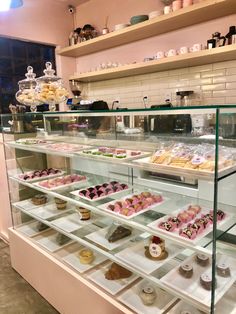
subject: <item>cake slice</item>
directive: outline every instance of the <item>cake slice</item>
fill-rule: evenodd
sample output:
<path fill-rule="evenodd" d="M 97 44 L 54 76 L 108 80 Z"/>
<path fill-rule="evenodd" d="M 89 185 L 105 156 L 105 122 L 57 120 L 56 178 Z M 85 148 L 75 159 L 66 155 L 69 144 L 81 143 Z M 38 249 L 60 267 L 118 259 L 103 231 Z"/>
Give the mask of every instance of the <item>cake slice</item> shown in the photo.
<path fill-rule="evenodd" d="M 131 235 L 132 231 L 132 229 L 127 227 L 121 226 L 123 225 L 118 225 L 118 226 L 114 228 L 114 224 L 112 227 L 111 225 L 111 230 L 109 229 L 106 237 L 108 240 L 108 242 L 112 243 L 117 241 L 121 239 L 130 235 Z"/>

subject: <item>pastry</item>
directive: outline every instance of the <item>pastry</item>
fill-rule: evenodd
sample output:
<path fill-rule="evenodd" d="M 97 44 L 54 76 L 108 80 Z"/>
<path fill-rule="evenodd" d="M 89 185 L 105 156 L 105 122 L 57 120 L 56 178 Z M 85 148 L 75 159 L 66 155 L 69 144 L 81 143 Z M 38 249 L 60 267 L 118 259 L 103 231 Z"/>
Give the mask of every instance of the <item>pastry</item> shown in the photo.
<path fill-rule="evenodd" d="M 216 266 L 217 275 L 221 276 L 222 277 L 230 277 L 231 274 L 230 269 L 228 265 L 224 263 L 218 263 Z"/>
<path fill-rule="evenodd" d="M 64 235 L 65 234 L 58 233 L 56 238 L 56 242 L 57 241 L 59 245 L 63 245 L 69 242 L 70 240 L 70 238 Z"/>
<path fill-rule="evenodd" d="M 183 277 L 187 278 L 191 278 L 193 275 L 193 269 L 192 265 L 186 263 L 181 265 L 180 264 L 179 271 L 179 272 Z"/>
<path fill-rule="evenodd" d="M 211 274 L 203 273 L 200 277 L 200 283 L 203 288 L 207 290 L 211 290 L 212 286 L 212 278 Z M 215 282 L 216 284 L 216 281 Z"/>
<path fill-rule="evenodd" d="M 115 263 L 112 263 L 110 267 L 105 274 L 105 278 L 108 280 L 116 280 L 125 278 L 129 278 L 132 274 L 132 272 L 121 266 Z"/>
<path fill-rule="evenodd" d="M 197 264 L 198 264 L 205 267 L 206 266 L 209 264 L 209 260 L 210 261 L 208 256 L 202 253 L 200 253 L 196 255 L 196 260 Z"/>
<path fill-rule="evenodd" d="M 47 201 L 47 196 L 43 194 L 38 194 L 34 196 L 31 200 L 34 205 L 41 205 L 46 203 Z"/>
<path fill-rule="evenodd" d="M 90 219 L 90 215 L 91 211 L 85 208 L 78 206 L 76 208 L 79 212 L 80 216 L 80 220 L 85 221 L 85 220 L 89 220 Z"/>
<path fill-rule="evenodd" d="M 168 257 L 168 253 L 165 249 L 165 241 L 162 239 L 156 236 L 153 236 L 150 240 L 149 246 L 145 246 L 145 256 L 150 259 L 153 260 L 162 260 Z"/>
<path fill-rule="evenodd" d="M 147 285 L 143 287 L 140 292 L 139 295 L 144 305 L 152 305 L 155 301 L 157 297 L 156 291 L 155 290 L 152 286 L 148 285 Z"/>
<path fill-rule="evenodd" d="M 108 242 L 112 243 L 117 241 L 123 238 L 131 235 L 132 231 L 132 229 L 127 227 L 121 226 L 123 225 L 118 225 L 115 229 L 113 224 L 110 229 L 109 229 L 107 234 L 106 237 L 108 240 Z M 113 230 L 110 230 L 111 229 Z"/>
<path fill-rule="evenodd" d="M 66 209 L 67 203 L 67 201 L 60 199 L 55 197 L 54 199 L 56 204 L 56 206 L 58 210 L 62 210 Z"/>
<path fill-rule="evenodd" d="M 181 229 L 179 233 L 179 235 L 188 239 L 192 239 L 191 240 L 195 239 L 197 234 L 195 229 L 194 229 L 190 227 L 186 227 L 182 229 Z"/>
<path fill-rule="evenodd" d="M 93 262 L 94 258 L 95 258 L 92 250 L 88 249 L 82 249 L 79 253 L 79 259 L 81 264 L 91 264 Z"/>
<path fill-rule="evenodd" d="M 170 231 L 170 232 L 174 230 L 175 229 L 175 225 L 171 223 L 173 222 L 170 221 L 165 221 L 161 222 L 158 226 L 160 228 L 166 231 Z"/>
<path fill-rule="evenodd" d="M 49 228 L 49 226 L 44 224 L 45 223 L 39 222 L 38 222 L 36 227 L 39 232 L 43 231 Z"/>

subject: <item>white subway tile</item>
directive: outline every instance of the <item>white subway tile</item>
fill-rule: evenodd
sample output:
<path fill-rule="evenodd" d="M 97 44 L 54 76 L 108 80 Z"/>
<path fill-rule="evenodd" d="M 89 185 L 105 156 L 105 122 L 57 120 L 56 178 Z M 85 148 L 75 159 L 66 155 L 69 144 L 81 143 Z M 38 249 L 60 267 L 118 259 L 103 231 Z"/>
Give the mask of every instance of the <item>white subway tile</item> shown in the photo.
<path fill-rule="evenodd" d="M 203 65 L 194 67 L 190 67 L 189 70 L 190 73 L 198 72 L 211 71 L 212 71 L 213 67 L 212 64 L 206 64 L 208 65 Z"/>
<path fill-rule="evenodd" d="M 179 79 L 181 80 L 184 79 L 182 80 L 187 80 L 200 79 L 201 78 L 201 74 L 199 73 L 190 73 L 186 74 L 183 74 L 179 75 Z"/>
<path fill-rule="evenodd" d="M 236 105 L 236 97 L 226 97 L 225 103 L 228 104 L 232 104 Z"/>
<path fill-rule="evenodd" d="M 212 78 L 220 76 L 224 76 L 226 74 L 226 70 L 224 69 L 220 69 L 218 70 L 203 72 L 201 74 L 201 78 L 208 78 L 212 77 Z"/>
<path fill-rule="evenodd" d="M 212 84 L 212 78 L 204 78 L 206 79 L 202 79 L 190 80 L 189 82 L 189 86 L 202 85 L 208 85 Z"/>
<path fill-rule="evenodd" d="M 189 86 L 189 81 L 187 80 L 178 80 L 176 81 L 175 81 L 171 83 L 169 83 L 169 88 L 184 88 Z"/>
<path fill-rule="evenodd" d="M 231 82 L 233 83 L 226 83 L 226 89 L 230 89 L 228 90 L 232 89 L 236 89 L 236 82 Z"/>
<path fill-rule="evenodd" d="M 230 76 L 225 76 L 214 78 L 213 79 L 213 83 L 229 82 L 236 82 L 236 75 L 228 75 Z"/>
<path fill-rule="evenodd" d="M 227 68 L 226 71 L 226 75 L 232 75 L 236 74 L 236 64 L 234 68 Z"/>
<path fill-rule="evenodd" d="M 212 105 L 225 104 L 225 99 L 224 97 L 220 98 L 212 97 L 214 98 L 204 98 L 203 103 L 205 105 Z"/>
<path fill-rule="evenodd" d="M 203 91 L 212 90 L 224 90 L 225 88 L 225 84 L 213 84 L 209 85 L 204 85 L 201 87 Z"/>
<path fill-rule="evenodd" d="M 223 91 L 213 91 L 213 97 L 236 97 L 236 90 L 225 90 Z"/>
<path fill-rule="evenodd" d="M 236 60 L 232 60 L 234 61 L 227 61 L 215 63 L 213 65 L 213 70 L 225 68 L 231 68 L 236 67 Z"/>
<path fill-rule="evenodd" d="M 175 75 L 188 74 L 189 72 L 189 68 L 179 68 L 181 69 L 170 70 L 169 72 L 169 76 Z"/>

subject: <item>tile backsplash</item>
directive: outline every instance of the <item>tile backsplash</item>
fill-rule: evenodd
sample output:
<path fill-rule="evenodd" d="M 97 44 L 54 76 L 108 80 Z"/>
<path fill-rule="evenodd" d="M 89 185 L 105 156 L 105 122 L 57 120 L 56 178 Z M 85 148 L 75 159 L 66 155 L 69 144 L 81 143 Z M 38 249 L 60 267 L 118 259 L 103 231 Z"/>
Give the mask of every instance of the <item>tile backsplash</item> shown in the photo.
<path fill-rule="evenodd" d="M 98 82 L 92 82 L 85 85 L 83 96 L 90 99 L 101 99 L 107 102 L 110 108 L 114 100 L 119 100 L 119 107 L 136 108 L 143 108 L 143 97 L 148 96 L 148 106 L 164 103 L 166 98 L 170 98 L 172 103 L 176 105 L 176 91 L 187 90 L 193 90 L 195 94 L 193 105 L 233 104 L 236 104 L 236 60 L 231 61 L 221 62 L 199 66 L 154 73 L 110 80 Z"/>

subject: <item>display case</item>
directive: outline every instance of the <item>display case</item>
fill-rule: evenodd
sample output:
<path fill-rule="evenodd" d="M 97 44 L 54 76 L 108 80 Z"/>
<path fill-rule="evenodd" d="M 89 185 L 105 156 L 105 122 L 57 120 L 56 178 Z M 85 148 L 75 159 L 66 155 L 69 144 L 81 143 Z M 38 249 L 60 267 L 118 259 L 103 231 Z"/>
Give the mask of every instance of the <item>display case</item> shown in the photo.
<path fill-rule="evenodd" d="M 34 132 L 26 133 L 20 140 L 9 136 L 9 122 L 13 117 L 3 114 L 2 119 L 14 227 L 10 230 L 12 266 L 62 313 L 78 313 L 79 303 L 89 313 L 206 313 L 233 314 L 236 310 L 235 294 L 236 266 L 236 197 L 235 193 L 236 175 L 236 106 L 211 106 L 156 109 L 94 112 L 51 112 L 43 114 L 28 113 L 23 117 L 34 126 Z"/>

